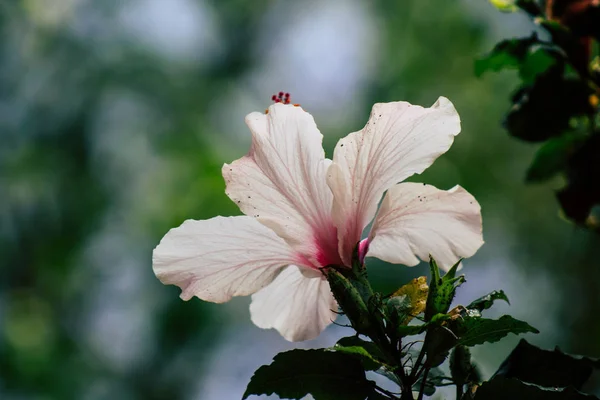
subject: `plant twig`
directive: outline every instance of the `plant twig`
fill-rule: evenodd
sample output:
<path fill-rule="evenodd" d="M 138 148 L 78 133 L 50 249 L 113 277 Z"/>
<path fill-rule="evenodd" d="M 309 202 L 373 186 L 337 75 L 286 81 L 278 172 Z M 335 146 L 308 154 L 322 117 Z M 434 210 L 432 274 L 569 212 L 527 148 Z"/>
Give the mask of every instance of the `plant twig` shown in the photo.
<path fill-rule="evenodd" d="M 419 393 L 417 400 L 421 400 L 423 399 L 426 382 L 430 369 L 430 367 L 426 365 L 425 369 L 421 382 Z M 458 398 L 457 396 L 457 400 L 461 400 Z"/>
<path fill-rule="evenodd" d="M 387 395 L 390 399 L 393 399 L 396 400 L 400 398 L 396 396 L 400 394 L 398 393 L 394 393 L 384 389 L 376 385 L 374 387 L 375 389 L 383 394 Z"/>
<path fill-rule="evenodd" d="M 418 376 L 418 371 L 421 363 L 425 354 L 425 352 L 422 347 L 421 350 L 418 355 L 417 359 L 413 365 L 413 368 L 411 372 L 410 378 L 414 381 Z"/>

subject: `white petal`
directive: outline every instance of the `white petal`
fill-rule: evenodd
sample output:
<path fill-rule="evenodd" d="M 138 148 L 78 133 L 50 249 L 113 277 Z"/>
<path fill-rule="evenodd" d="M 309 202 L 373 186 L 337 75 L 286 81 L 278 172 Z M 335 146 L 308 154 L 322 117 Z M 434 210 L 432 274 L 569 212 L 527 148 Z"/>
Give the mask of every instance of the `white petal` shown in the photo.
<path fill-rule="evenodd" d="M 440 266 L 447 270 L 461 258 L 472 256 L 483 243 L 480 207 L 474 197 L 459 185 L 447 191 L 440 190 L 430 185 L 415 183 L 401 183 L 388 190 L 373 224 L 369 237 L 369 248 L 366 256 L 376 257 L 388 262 L 414 266 L 421 260 L 427 260 L 430 253 Z"/>
<path fill-rule="evenodd" d="M 430 109 L 412 105 L 406 102 L 382 103 L 374 105 L 368 123 L 361 131 L 353 133 L 338 142 L 334 152 L 333 163 L 328 172 L 328 183 L 334 194 L 333 215 L 338 231 L 342 258 L 347 262 L 353 248 L 360 239 L 362 231 L 375 215 L 378 203 L 386 189 L 414 174 L 422 172 L 433 163 L 436 158 L 448 150 L 452 143 L 454 136 L 460 132 L 460 119 L 452 103 L 442 96 Z"/>
<path fill-rule="evenodd" d="M 283 271 L 270 285 L 253 295 L 250 309 L 252 321 L 259 327 L 264 329 L 275 328 L 286 339 L 290 341 L 301 341 L 315 338 L 336 318 L 338 307 L 326 279 L 321 276 L 306 277 L 296 266 L 290 266 Z"/>
<path fill-rule="evenodd" d="M 180 227 L 172 229 L 165 235 L 153 253 L 153 268 L 156 275 L 162 283 L 178 285 L 182 290 L 181 299 L 188 300 L 194 295 L 205 301 L 220 303 L 230 300 L 234 296 L 242 296 L 254 293 L 269 284 L 285 266 L 296 263 L 299 259 L 288 245 L 272 231 L 250 217 L 238 216 L 236 217 L 217 217 L 203 221 L 187 220 Z"/>
<path fill-rule="evenodd" d="M 312 116 L 299 107 L 290 105 L 276 104 L 269 108 L 268 114 L 252 113 L 246 117 L 246 122 L 252 132 L 253 138 L 252 147 L 247 155 L 229 165 L 224 165 L 222 172 L 227 185 L 226 192 L 245 214 L 257 218 L 272 229 L 296 249 L 317 264 L 317 258 L 336 258 L 331 263 L 338 261 L 336 232 L 330 213 L 332 201 L 332 194 L 326 183 L 326 171 L 331 161 L 325 158 L 322 142 L 322 135 L 317 128 Z"/>

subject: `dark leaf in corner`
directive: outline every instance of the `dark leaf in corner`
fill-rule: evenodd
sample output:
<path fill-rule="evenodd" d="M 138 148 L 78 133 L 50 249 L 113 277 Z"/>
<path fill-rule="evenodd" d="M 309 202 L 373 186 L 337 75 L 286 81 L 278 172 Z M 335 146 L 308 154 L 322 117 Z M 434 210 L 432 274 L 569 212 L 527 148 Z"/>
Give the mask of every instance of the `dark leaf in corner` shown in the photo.
<path fill-rule="evenodd" d="M 567 168 L 568 185 L 556 194 L 566 216 L 578 223 L 585 223 L 594 206 L 600 204 L 600 156 L 600 132 L 596 132 L 586 140 L 572 156 L 569 161 Z"/>
<path fill-rule="evenodd" d="M 550 387 L 564 387 L 571 386 L 579 390 L 592 374 L 593 370 L 600 367 L 600 362 L 589 358 L 572 356 L 561 352 L 558 348 L 552 351 L 542 349 L 530 344 L 523 338 L 493 376 L 501 376 L 507 378 L 515 378 L 533 384 Z"/>

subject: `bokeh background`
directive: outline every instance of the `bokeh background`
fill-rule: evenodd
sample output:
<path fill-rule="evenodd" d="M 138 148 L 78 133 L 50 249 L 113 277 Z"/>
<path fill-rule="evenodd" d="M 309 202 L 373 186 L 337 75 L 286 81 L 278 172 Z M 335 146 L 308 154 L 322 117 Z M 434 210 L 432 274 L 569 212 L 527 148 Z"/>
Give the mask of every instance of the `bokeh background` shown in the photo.
<path fill-rule="evenodd" d="M 337 139 L 365 125 L 372 103 L 401 100 L 428 106 L 441 94 L 453 100 L 461 116 L 464 128 L 450 151 L 416 179 L 446 189 L 460 183 L 478 198 L 483 208 L 485 245 L 464 267 L 468 282 L 460 289 L 457 302 L 467 302 L 494 289 L 505 289 L 513 305 L 501 305 L 489 315 L 509 313 L 536 326 L 542 333 L 527 338 L 544 347 L 560 346 L 565 351 L 600 356 L 599 238 L 561 220 L 553 193 L 561 180 L 538 186 L 526 186 L 522 179 L 536 147 L 510 138 L 499 125 L 518 77 L 509 73 L 474 78 L 473 62 L 500 39 L 529 33 L 533 28 L 526 16 L 501 14 L 484 0 L 385 0 L 371 2 L 356 0 L 1 0 L 0 11 L 0 399 L 150 399 L 239 399 L 254 370 L 280 351 L 294 347 L 327 347 L 352 331 L 332 325 L 316 341 L 289 344 L 275 332 L 259 330 L 250 323 L 247 298 L 236 298 L 225 306 L 178 299 L 179 288 L 162 286 L 151 272 L 151 251 L 167 231 L 185 220 L 240 213 L 225 195 L 220 166 L 246 154 L 251 137 L 242 120 L 248 112 L 266 109 L 273 93 L 284 90 L 313 115 L 324 135 L 329 156 Z M 368 266 L 376 287 L 388 293 L 415 276 L 428 274 L 425 265 L 409 268 L 372 262 Z M 475 347 L 474 354 L 485 376 L 491 375 L 518 339 L 513 336 L 495 344 Z"/>

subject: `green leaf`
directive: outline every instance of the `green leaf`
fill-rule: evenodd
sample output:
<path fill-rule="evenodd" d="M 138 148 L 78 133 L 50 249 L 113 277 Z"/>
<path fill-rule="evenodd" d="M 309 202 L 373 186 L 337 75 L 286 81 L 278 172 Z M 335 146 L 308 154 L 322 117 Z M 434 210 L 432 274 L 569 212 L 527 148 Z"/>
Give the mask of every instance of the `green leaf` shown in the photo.
<path fill-rule="evenodd" d="M 518 11 L 519 8 L 518 8 L 516 4 L 516 0 L 489 0 L 492 5 L 496 7 L 500 11 L 509 13 Z"/>
<path fill-rule="evenodd" d="M 516 319 L 507 315 L 503 315 L 500 319 L 496 320 L 477 317 L 469 317 L 467 316 L 455 319 L 449 325 L 452 331 L 458 338 L 456 345 L 473 346 L 488 342 L 496 342 L 511 333 L 517 334 L 526 333 L 539 333 L 539 331 L 525 322 Z"/>
<path fill-rule="evenodd" d="M 293 350 L 276 355 L 270 365 L 260 367 L 254 374 L 241 400 L 247 399 L 250 395 L 276 394 L 283 399 L 301 399 L 310 393 L 316 400 L 336 400 L 341 398 L 352 400 L 363 400 L 373 392 L 374 384 L 365 378 L 365 372 L 359 360 L 353 357 L 342 353 L 321 349 L 317 350 Z"/>
<path fill-rule="evenodd" d="M 460 260 L 448 271 L 444 277 L 440 277 L 439 269 L 435 260 L 430 256 L 430 261 L 431 281 L 429 289 L 429 293 L 426 304 L 425 313 L 425 321 L 430 321 L 437 313 L 445 314 L 449 309 L 451 303 L 455 295 L 456 288 L 465 282 L 464 276 L 455 277 L 459 265 L 462 260 Z"/>
<path fill-rule="evenodd" d="M 600 368 L 600 361 L 584 357 L 577 357 L 563 353 L 557 348 L 553 351 L 541 349 L 522 339 L 493 376 L 502 376 L 508 378 L 516 378 L 522 381 L 542 386 L 555 387 L 564 387 L 571 386 L 579 390 L 590 377 L 594 369 Z"/>
<path fill-rule="evenodd" d="M 493 303 L 497 300 L 503 300 L 510 304 L 509 300 L 503 290 L 493 291 L 490 293 L 475 300 L 465 307 L 470 310 L 477 310 L 480 312 L 488 309 L 492 307 Z"/>
<path fill-rule="evenodd" d="M 496 377 L 484 383 L 477 389 L 474 400 L 499 400 L 516 399 L 539 400 L 590 400 L 597 399 L 597 397 L 582 393 L 571 387 L 563 388 L 556 387 L 548 388 L 543 388 L 538 386 L 527 384 L 516 379 L 512 379 L 503 377 Z"/>
<path fill-rule="evenodd" d="M 551 178 L 558 173 L 566 169 L 568 164 L 569 159 L 585 140 L 585 135 L 574 133 L 568 133 L 559 137 L 550 139 L 543 144 L 536 153 L 535 157 L 526 174 L 526 182 L 542 182 Z"/>
<path fill-rule="evenodd" d="M 519 67 L 519 74 L 524 83 L 533 83 L 539 74 L 540 75 L 556 64 L 559 57 L 553 52 L 546 48 L 538 45 L 535 45 L 530 48 Z"/>
<path fill-rule="evenodd" d="M 498 43 L 489 54 L 475 61 L 474 72 L 477 77 L 481 77 L 485 72 L 490 71 L 497 72 L 506 69 L 519 69 L 528 53 L 531 46 L 539 42 L 538 36 L 534 33 L 531 37 L 524 38 L 505 40 Z"/>
<path fill-rule="evenodd" d="M 373 342 L 365 341 L 356 336 L 341 338 L 332 349 L 337 352 L 348 354 L 360 360 L 365 370 L 373 371 L 385 366 L 385 356 Z"/>

